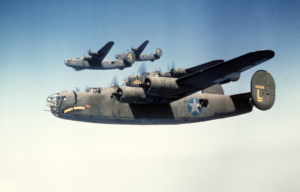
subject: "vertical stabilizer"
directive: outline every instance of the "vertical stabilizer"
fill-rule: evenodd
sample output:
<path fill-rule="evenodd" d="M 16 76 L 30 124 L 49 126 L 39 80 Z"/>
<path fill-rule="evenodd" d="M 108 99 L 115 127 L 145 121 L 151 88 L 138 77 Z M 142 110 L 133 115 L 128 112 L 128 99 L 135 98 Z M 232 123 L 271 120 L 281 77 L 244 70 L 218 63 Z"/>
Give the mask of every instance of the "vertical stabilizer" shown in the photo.
<path fill-rule="evenodd" d="M 255 73 L 252 78 L 251 83 L 251 94 L 252 102 L 258 109 L 262 110 L 266 110 L 270 109 L 273 105 L 275 101 L 275 82 L 271 74 L 266 71 L 260 70 Z"/>

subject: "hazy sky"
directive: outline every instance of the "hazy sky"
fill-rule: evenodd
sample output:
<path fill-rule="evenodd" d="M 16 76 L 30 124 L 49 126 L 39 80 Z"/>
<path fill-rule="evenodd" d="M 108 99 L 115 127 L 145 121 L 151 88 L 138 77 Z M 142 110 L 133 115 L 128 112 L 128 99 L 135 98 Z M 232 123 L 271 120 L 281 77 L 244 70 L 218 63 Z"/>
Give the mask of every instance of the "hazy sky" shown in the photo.
<path fill-rule="evenodd" d="M 200 1 L 196 0 L 182 1 L 123 1 L 119 0 L 101 1 L 20 1 L 0 1 L 0 91 L 0 191 L 16 192 L 99 191 L 115 192 L 154 191 L 158 192 L 235 191 L 300 191 L 300 148 L 299 111 L 300 79 L 299 75 L 300 31 L 300 1 Z M 177 67 L 190 67 L 216 59 L 228 60 L 246 53 L 262 49 L 269 49 L 275 51 L 274 58 L 241 74 L 240 81 L 223 86 L 226 95 L 248 92 L 250 88 L 250 80 L 255 71 L 263 69 L 271 73 L 276 83 L 276 102 L 270 111 L 260 111 L 256 108 L 249 114 L 237 117 L 191 124 L 170 126 L 134 126 L 93 124 L 63 120 L 56 118 L 48 112 L 44 112 L 46 97 L 64 89 L 71 90 L 78 86 L 82 90 L 86 85 L 105 88 L 116 73 L 120 84 L 124 77 L 137 70 L 137 62 L 133 67 L 124 70 L 94 71 L 84 70 L 77 73 L 64 65 L 64 59 L 84 56 L 90 47 L 95 52 L 110 40 L 116 43 L 106 58 L 113 59 L 115 54 L 125 52 L 133 46 L 136 47 L 146 40 L 150 41 L 144 53 L 154 53 L 158 47 L 164 51 L 160 60 L 145 63 L 149 71 L 160 68 L 166 72 L 167 65 L 174 62 Z"/>

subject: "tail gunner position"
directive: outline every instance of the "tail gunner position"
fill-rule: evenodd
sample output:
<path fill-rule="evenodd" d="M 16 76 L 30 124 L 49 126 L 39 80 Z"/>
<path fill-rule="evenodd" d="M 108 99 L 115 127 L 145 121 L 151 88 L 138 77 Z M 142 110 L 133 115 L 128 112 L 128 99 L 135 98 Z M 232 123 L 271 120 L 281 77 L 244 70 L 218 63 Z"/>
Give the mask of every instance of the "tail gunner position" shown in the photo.
<path fill-rule="evenodd" d="M 141 125 L 154 124 L 181 124 L 205 121 L 235 116 L 248 113 L 252 111 L 253 106 L 261 110 L 267 110 L 271 108 L 275 101 L 275 83 L 273 77 L 266 71 L 261 70 L 256 72 L 251 79 L 250 91 L 245 93 L 233 95 L 225 95 L 221 84 L 227 83 L 238 80 L 241 73 L 266 61 L 274 57 L 274 52 L 269 50 L 259 50 L 261 51 L 252 52 L 225 62 L 221 60 L 214 61 L 187 69 L 172 69 L 173 73 L 166 76 L 145 76 L 143 81 L 139 85 L 120 87 L 116 85 L 106 88 L 92 88 L 86 92 L 63 92 L 51 95 L 47 99 L 47 104 L 54 116 L 64 119 L 79 121 L 99 123 L 118 124 L 137 124 Z"/>

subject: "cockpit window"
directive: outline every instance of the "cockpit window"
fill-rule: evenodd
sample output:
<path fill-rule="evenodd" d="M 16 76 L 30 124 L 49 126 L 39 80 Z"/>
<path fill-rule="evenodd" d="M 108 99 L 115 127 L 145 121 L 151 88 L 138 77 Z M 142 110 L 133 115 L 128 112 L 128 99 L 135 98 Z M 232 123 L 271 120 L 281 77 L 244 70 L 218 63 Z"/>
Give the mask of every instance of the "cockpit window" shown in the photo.
<path fill-rule="evenodd" d="M 67 98 L 65 97 L 67 96 L 62 96 L 62 99 L 63 103 L 66 103 Z"/>
<path fill-rule="evenodd" d="M 57 106 L 55 107 L 60 106 L 60 101 L 61 97 L 59 96 L 60 94 L 58 93 L 56 94 L 50 95 L 47 99 L 47 105 L 50 107 Z"/>
<path fill-rule="evenodd" d="M 89 87 L 88 92 L 90 92 L 94 94 L 101 94 L 101 88 L 90 88 Z"/>

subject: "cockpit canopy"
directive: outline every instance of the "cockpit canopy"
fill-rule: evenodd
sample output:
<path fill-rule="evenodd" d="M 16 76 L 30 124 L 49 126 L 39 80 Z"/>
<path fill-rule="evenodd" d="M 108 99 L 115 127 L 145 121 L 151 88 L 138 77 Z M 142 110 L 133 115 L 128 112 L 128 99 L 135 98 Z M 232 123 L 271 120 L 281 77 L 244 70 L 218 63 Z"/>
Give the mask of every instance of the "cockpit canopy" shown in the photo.
<path fill-rule="evenodd" d="M 58 107 L 60 106 L 60 102 L 65 102 L 66 100 L 66 96 L 62 96 L 61 98 L 60 93 L 56 93 L 54 94 L 53 94 L 47 97 L 47 98 L 46 102 L 49 107 Z"/>
<path fill-rule="evenodd" d="M 99 87 L 95 87 L 93 88 L 89 88 L 88 87 L 87 92 L 90 92 L 94 94 L 101 94 L 101 89 L 103 89 Z"/>

